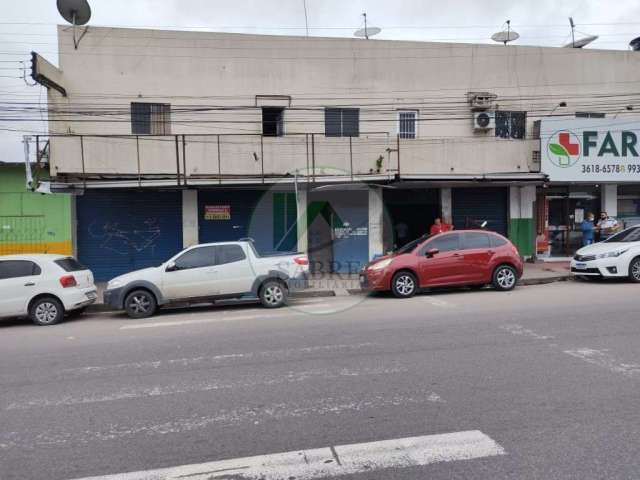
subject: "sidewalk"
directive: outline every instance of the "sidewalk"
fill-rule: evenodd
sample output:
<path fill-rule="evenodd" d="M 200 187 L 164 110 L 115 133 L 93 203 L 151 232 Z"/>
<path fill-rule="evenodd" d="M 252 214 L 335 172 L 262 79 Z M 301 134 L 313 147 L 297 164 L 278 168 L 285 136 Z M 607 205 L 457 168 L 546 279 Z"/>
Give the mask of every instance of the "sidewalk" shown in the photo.
<path fill-rule="evenodd" d="M 359 278 L 357 274 L 335 274 L 330 276 L 312 277 L 310 281 L 310 288 L 300 292 L 296 292 L 291 295 L 292 298 L 327 297 L 355 295 L 362 293 L 359 283 Z M 518 283 L 519 286 L 536 285 L 569 280 L 571 276 L 569 270 L 569 262 L 554 262 L 552 263 L 525 263 L 525 268 L 523 276 Z M 110 308 L 102 303 L 103 293 L 107 283 L 96 283 L 98 294 L 98 301 L 89 307 L 88 311 L 110 311 Z"/>

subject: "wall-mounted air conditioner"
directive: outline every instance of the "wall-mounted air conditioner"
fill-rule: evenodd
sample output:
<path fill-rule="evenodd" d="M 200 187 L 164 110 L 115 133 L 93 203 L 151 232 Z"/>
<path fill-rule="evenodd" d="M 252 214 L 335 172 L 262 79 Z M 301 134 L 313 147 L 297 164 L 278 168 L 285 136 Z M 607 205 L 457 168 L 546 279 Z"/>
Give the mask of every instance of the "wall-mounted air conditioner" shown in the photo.
<path fill-rule="evenodd" d="M 486 131 L 495 128 L 495 119 L 494 112 L 488 111 L 482 111 L 478 112 L 473 112 L 473 127 L 474 131 Z"/>

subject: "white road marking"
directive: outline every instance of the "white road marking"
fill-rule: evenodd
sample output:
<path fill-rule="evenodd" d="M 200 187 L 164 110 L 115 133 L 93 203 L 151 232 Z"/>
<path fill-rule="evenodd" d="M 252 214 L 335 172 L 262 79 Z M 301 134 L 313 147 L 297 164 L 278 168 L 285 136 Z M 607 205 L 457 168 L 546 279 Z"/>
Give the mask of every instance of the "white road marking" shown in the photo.
<path fill-rule="evenodd" d="M 217 428 L 247 424 L 258 425 L 290 419 L 327 416 L 367 411 L 378 412 L 382 409 L 393 408 L 403 408 L 409 405 L 422 405 L 429 403 L 440 405 L 443 401 L 433 401 L 433 392 L 425 390 L 409 396 L 397 393 L 392 396 L 370 396 L 365 399 L 349 397 L 322 397 L 300 402 L 274 403 L 265 405 L 240 407 L 230 410 L 222 409 L 207 415 L 194 414 L 182 417 L 175 417 L 163 423 L 142 422 L 136 419 L 128 419 L 122 423 L 112 423 L 102 430 L 78 430 L 62 425 L 58 427 L 48 427 L 43 431 L 38 432 L 33 429 L 23 432 L 0 430 L 0 451 L 14 448 L 27 449 L 60 445 L 82 445 L 92 442 L 125 440 L 140 435 L 146 437 L 173 434 L 180 434 L 207 429 L 211 429 L 214 435 Z"/>
<path fill-rule="evenodd" d="M 89 480 L 175 480 L 179 479 L 200 480 L 228 479 L 233 478 L 239 480 L 308 480 L 371 472 L 381 470 L 423 466 L 435 463 L 456 461 L 504 455 L 505 451 L 499 444 L 480 431 L 468 431 L 336 446 L 225 460 L 160 469 L 96 477 Z"/>
<path fill-rule="evenodd" d="M 235 381 L 215 381 L 147 387 L 139 386 L 126 388 L 113 392 L 80 396 L 70 395 L 58 398 L 21 399 L 8 405 L 5 410 L 20 410 L 38 407 L 52 407 L 87 404 L 155 397 L 188 393 L 199 393 L 227 389 L 279 385 L 302 382 L 310 380 L 315 381 L 348 377 L 355 377 L 373 375 L 389 375 L 399 373 L 406 373 L 409 369 L 401 368 L 371 368 L 353 369 L 343 368 L 336 371 L 325 369 L 319 369 L 295 372 L 291 371 L 273 376 L 259 375 L 253 378 Z"/>
<path fill-rule="evenodd" d="M 595 365 L 605 368 L 615 373 L 619 373 L 631 377 L 640 373 L 640 364 L 633 364 L 621 363 L 612 355 L 605 350 L 599 350 L 588 348 L 579 348 L 575 349 L 565 350 L 564 353 L 589 363 Z"/>
<path fill-rule="evenodd" d="M 161 367 L 178 366 L 188 366 L 206 364 L 216 364 L 222 361 L 226 361 L 238 359 L 290 358 L 303 354 L 358 350 L 378 346 L 376 343 L 364 342 L 366 343 L 350 344 L 322 345 L 252 352 L 234 353 L 207 356 L 189 357 L 164 360 L 150 360 L 135 362 L 106 365 L 78 367 L 61 370 L 61 374 L 83 374 L 88 373 L 92 374 L 111 371 L 141 369 L 157 369 Z"/>
<path fill-rule="evenodd" d="M 517 324 L 509 324 L 498 327 L 514 335 L 525 336 L 539 340 L 550 340 L 555 338 L 552 336 L 542 335 L 537 333 L 530 329 L 526 328 L 521 325 Z"/>
<path fill-rule="evenodd" d="M 214 318 L 204 318 L 168 321 L 152 322 L 121 326 L 120 330 L 155 328 L 180 326 L 197 324 L 201 324 L 223 322 L 258 319 L 269 319 L 295 315 L 293 312 L 282 312 L 275 315 L 262 314 L 250 315 L 240 315 L 236 316 L 226 315 L 218 316 Z"/>
<path fill-rule="evenodd" d="M 433 306 L 441 308 L 451 308 L 456 306 L 454 304 L 444 300 L 437 298 L 429 296 L 421 296 L 420 298 L 424 299 L 425 302 L 430 304 Z"/>

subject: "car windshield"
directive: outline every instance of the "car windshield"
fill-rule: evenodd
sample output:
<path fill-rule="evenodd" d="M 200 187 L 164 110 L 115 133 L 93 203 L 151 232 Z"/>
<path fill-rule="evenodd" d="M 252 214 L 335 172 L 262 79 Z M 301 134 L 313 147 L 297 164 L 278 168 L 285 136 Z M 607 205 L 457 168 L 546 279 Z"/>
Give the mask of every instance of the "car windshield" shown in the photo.
<path fill-rule="evenodd" d="M 413 240 L 401 247 L 394 251 L 394 253 L 399 254 L 409 253 L 413 251 L 417 246 L 429 238 L 432 235 L 425 235 Z"/>
<path fill-rule="evenodd" d="M 608 243 L 612 243 L 633 242 L 640 241 L 640 226 L 625 230 L 603 241 L 603 242 Z"/>

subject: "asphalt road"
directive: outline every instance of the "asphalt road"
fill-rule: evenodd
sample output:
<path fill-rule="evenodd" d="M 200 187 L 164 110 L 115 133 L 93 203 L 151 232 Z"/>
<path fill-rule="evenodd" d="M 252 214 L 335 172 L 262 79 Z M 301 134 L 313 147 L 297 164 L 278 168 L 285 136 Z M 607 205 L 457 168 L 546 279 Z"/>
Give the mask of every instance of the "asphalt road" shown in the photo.
<path fill-rule="evenodd" d="M 362 473 L 339 477 L 358 479 L 633 479 L 640 473 L 640 322 L 638 285 L 570 282 L 519 288 L 511 293 L 462 291 L 433 293 L 406 300 L 367 298 L 357 303 L 353 297 L 300 300 L 295 308 L 272 311 L 251 305 L 170 311 L 148 320 L 130 320 L 118 314 L 93 315 L 52 327 L 36 327 L 18 320 L 0 323 L 0 479 L 58 480 L 155 469 L 286 452 L 312 457 L 312 449 L 330 447 L 343 472 L 348 459 L 346 444 L 361 444 L 351 456 L 374 454 L 380 462 Z M 417 436 L 426 436 L 421 466 L 408 466 L 386 457 L 396 444 L 371 443 Z M 473 431 L 452 436 L 455 450 L 429 450 L 429 442 L 450 441 L 431 435 Z M 224 473 L 217 463 L 215 473 L 183 479 L 247 478 L 237 473 Z M 470 435 L 490 443 L 488 451 L 466 442 Z M 305 472 L 284 478 L 318 478 Z"/>

